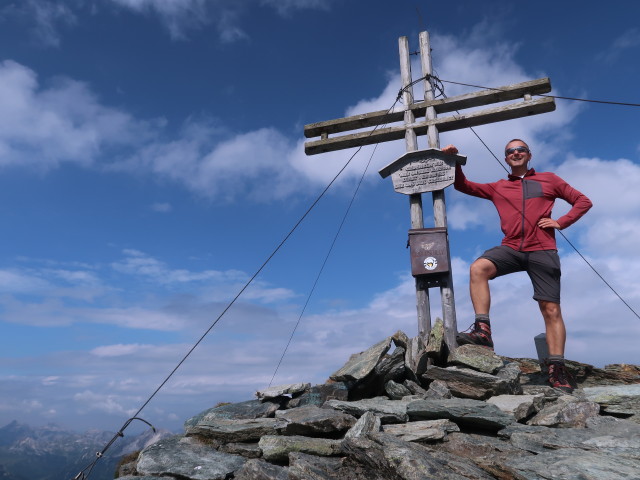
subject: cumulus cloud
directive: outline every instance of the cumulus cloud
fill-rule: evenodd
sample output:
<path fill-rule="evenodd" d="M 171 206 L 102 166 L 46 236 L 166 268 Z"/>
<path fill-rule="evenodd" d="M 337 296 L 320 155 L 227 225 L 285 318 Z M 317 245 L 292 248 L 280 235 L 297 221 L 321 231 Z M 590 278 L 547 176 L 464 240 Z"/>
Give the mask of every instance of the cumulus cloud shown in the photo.
<path fill-rule="evenodd" d="M 276 129 L 267 127 L 245 132 L 230 132 L 215 121 L 189 118 L 178 132 L 170 134 L 162 121 L 137 119 L 125 111 L 103 105 L 86 84 L 69 79 L 56 79 L 45 87 L 40 84 L 34 71 L 15 62 L 7 61 L 0 65 L 0 99 L 5 106 L 0 118 L 0 165 L 28 165 L 41 169 L 52 168 L 66 162 L 80 164 L 87 167 L 129 172 L 142 175 L 150 174 L 176 183 L 203 196 L 232 202 L 241 197 L 256 201 L 281 200 L 328 183 L 355 153 L 355 149 L 308 157 L 304 153 L 304 141 L 291 139 Z M 442 52 L 440 72 L 442 78 L 466 81 L 472 71 L 480 83 L 495 87 L 531 78 L 514 62 L 512 50 L 499 46 L 471 46 L 452 37 L 436 36 L 433 43 Z M 501 151 L 506 137 L 525 137 L 533 148 L 535 166 L 545 167 L 564 143 L 559 135 L 579 111 L 579 107 L 561 103 L 556 112 L 507 122 L 499 129 L 492 126 L 479 127 L 477 131 L 495 151 Z M 471 133 L 461 131 L 443 135 L 443 142 L 455 142 L 463 153 L 469 156 L 468 170 L 471 178 L 481 181 L 495 178 L 499 168 Z M 360 176 L 368 158 L 373 157 L 367 181 L 378 180 L 376 171 L 404 152 L 403 142 L 390 142 L 364 148 L 342 174 L 338 183 L 348 182 Z M 398 72 L 391 74 L 386 86 L 378 97 L 355 102 L 345 109 L 344 115 L 387 109 L 394 103 L 399 85 Z M 460 93 L 458 87 L 450 86 L 449 95 Z M 419 145 L 425 149 L 425 138 L 420 138 Z"/>
<path fill-rule="evenodd" d="M 105 150 L 130 144 L 140 138 L 148 138 L 150 133 L 149 123 L 136 121 L 127 113 L 102 105 L 86 84 L 66 78 L 57 78 L 47 87 L 40 86 L 35 71 L 13 61 L 7 60 L 0 63 L 0 102 L 4 105 L 0 115 L 0 166 L 25 166 L 41 170 L 49 169 L 64 163 L 73 163 L 87 166 L 92 165 Z"/>

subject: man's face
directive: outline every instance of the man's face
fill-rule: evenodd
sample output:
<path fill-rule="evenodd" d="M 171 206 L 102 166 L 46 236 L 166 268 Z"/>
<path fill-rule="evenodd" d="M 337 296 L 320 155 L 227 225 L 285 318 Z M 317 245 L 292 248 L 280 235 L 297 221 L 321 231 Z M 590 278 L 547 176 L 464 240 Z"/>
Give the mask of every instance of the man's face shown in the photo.
<path fill-rule="evenodd" d="M 507 163 L 510 167 L 515 168 L 526 167 L 527 163 L 528 163 L 532 156 L 527 146 L 524 142 L 518 141 L 513 141 L 508 144 L 505 148 L 505 159 Z"/>

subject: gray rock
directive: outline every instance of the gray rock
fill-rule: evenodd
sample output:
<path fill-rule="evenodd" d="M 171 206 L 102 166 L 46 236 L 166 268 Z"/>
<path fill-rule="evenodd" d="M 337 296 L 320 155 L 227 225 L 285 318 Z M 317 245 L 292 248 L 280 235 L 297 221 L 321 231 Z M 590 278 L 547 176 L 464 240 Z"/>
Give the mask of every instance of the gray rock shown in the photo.
<path fill-rule="evenodd" d="M 522 450 L 538 454 L 553 449 L 577 448 L 591 451 L 596 449 L 614 456 L 622 456 L 631 458 L 640 459 L 640 425 L 626 420 L 621 420 L 609 417 L 595 417 L 588 420 L 585 428 L 550 428 L 539 426 L 527 426 L 519 424 L 513 424 L 500 431 L 498 435 L 509 439 L 511 444 Z"/>
<path fill-rule="evenodd" d="M 423 397 L 427 394 L 427 391 L 414 381 L 408 379 L 403 382 L 403 385 L 412 393 L 410 394 L 417 395 Z"/>
<path fill-rule="evenodd" d="M 390 400 L 385 397 L 376 397 L 369 399 L 365 399 L 357 401 L 349 402 L 333 400 L 326 402 L 326 406 L 339 410 L 359 418 L 367 412 L 371 412 L 380 417 L 382 423 L 402 423 L 408 421 L 407 410 L 407 402 L 401 400 L 399 401 Z"/>
<path fill-rule="evenodd" d="M 521 480 L 522 477 L 515 473 L 513 469 L 505 465 L 507 460 L 516 456 L 526 456 L 534 454 L 525 452 L 513 446 L 508 442 L 492 436 L 452 432 L 447 437 L 447 442 L 430 445 L 432 454 L 439 457 L 464 459 L 472 462 L 491 476 L 490 478 L 516 480 Z"/>
<path fill-rule="evenodd" d="M 510 394 L 522 394 L 522 389 L 520 383 L 521 376 L 521 372 L 520 368 L 518 364 L 514 362 L 505 363 L 504 367 L 500 368 L 495 375 L 499 378 L 507 382 L 513 390 Z"/>
<path fill-rule="evenodd" d="M 409 347 L 411 340 L 405 333 L 400 330 L 398 330 L 391 338 L 394 343 L 397 347 L 403 348 L 406 351 Z"/>
<path fill-rule="evenodd" d="M 285 426 L 280 430 L 286 435 L 319 436 L 328 436 L 330 437 L 340 435 L 349 429 L 356 423 L 356 419 L 351 415 L 332 409 L 323 409 L 313 405 L 311 405 L 290 410 L 278 411 L 275 418 L 285 421 Z"/>
<path fill-rule="evenodd" d="M 263 460 L 255 459 L 246 462 L 234 475 L 234 480 L 289 480 L 288 469 L 285 467 L 274 465 Z"/>
<path fill-rule="evenodd" d="M 451 399 L 431 399 L 417 400 L 408 404 L 407 409 L 407 413 L 411 421 L 441 419 L 449 419 L 460 425 L 490 430 L 498 430 L 515 422 L 515 418 L 511 415 L 503 412 L 495 406 L 482 401 L 467 399 L 453 398 Z"/>
<path fill-rule="evenodd" d="M 605 480 L 627 480 L 640 478 L 640 463 L 636 460 L 616 457 L 600 452 L 587 451 L 575 449 L 563 449 L 555 451 L 546 451 L 534 456 L 519 457 L 507 460 L 507 464 L 520 474 L 524 479 L 531 480 L 545 479 L 562 480 L 591 479 Z"/>
<path fill-rule="evenodd" d="M 383 427 L 383 432 L 392 435 L 404 441 L 410 442 L 421 441 L 437 441 L 442 440 L 451 432 L 456 432 L 460 431 L 459 427 L 454 423 L 449 420 L 427 420 L 425 421 L 416 421 L 403 424 L 399 424 L 387 425 Z"/>
<path fill-rule="evenodd" d="M 444 354 L 444 326 L 443 321 L 439 318 L 437 318 L 432 327 L 429 335 L 426 347 L 426 352 L 427 356 L 437 361 L 441 360 Z"/>
<path fill-rule="evenodd" d="M 301 452 L 321 456 L 331 456 L 338 455 L 340 451 L 341 440 L 337 440 L 299 436 L 283 436 L 265 435 L 259 440 L 259 445 L 263 453 L 263 458 L 268 461 L 278 463 L 285 463 L 288 459 L 289 453 L 294 452 Z"/>
<path fill-rule="evenodd" d="M 397 347 L 392 354 L 386 356 L 378 363 L 374 369 L 374 372 L 377 377 L 381 379 L 380 385 L 384 386 L 390 380 L 402 382 L 405 378 L 405 363 L 404 359 L 406 350 L 401 347 Z"/>
<path fill-rule="evenodd" d="M 263 401 L 280 397 L 286 395 L 293 395 L 305 392 L 307 390 L 311 387 L 310 383 L 293 383 L 295 384 L 290 384 L 270 387 L 264 390 L 258 391 L 256 392 L 256 396 Z"/>
<path fill-rule="evenodd" d="M 381 429 L 381 422 L 379 417 L 372 412 L 368 411 L 363 414 L 352 428 L 345 434 L 345 438 L 352 438 L 365 436 L 371 433 L 378 433 Z"/>
<path fill-rule="evenodd" d="M 182 440 L 183 436 L 175 436 L 163 440 L 146 448 L 141 452 L 137 465 L 137 469 L 140 474 L 150 476 L 172 476 L 192 480 L 223 480 L 227 478 L 242 466 L 246 460 L 239 456 L 218 452 L 210 446 Z"/>
<path fill-rule="evenodd" d="M 522 385 L 522 390 L 523 394 L 528 395 L 543 395 L 546 401 L 553 401 L 557 400 L 560 396 L 564 395 L 564 393 L 547 385 Z"/>
<path fill-rule="evenodd" d="M 519 383 L 519 375 L 513 376 L 513 367 L 504 367 L 495 375 L 479 372 L 468 368 L 450 367 L 443 368 L 435 366 L 428 369 L 422 377 L 428 381 L 433 380 L 440 380 L 446 383 L 447 387 L 454 396 L 458 397 L 476 399 L 484 399 L 494 396 L 504 394 L 517 394 L 521 392 L 521 387 Z"/>
<path fill-rule="evenodd" d="M 384 356 L 375 367 L 373 372 L 360 382 L 354 385 L 350 390 L 349 399 L 356 400 L 383 395 L 385 392 L 385 384 L 391 380 L 401 382 L 405 380 L 405 351 L 402 347 L 397 347 L 392 354 Z"/>
<path fill-rule="evenodd" d="M 627 418 L 640 424 L 640 384 L 634 384 L 632 385 L 617 385 L 593 387 L 587 387 L 583 388 L 583 392 L 588 400 L 598 403 L 605 414 Z"/>
<path fill-rule="evenodd" d="M 151 476 L 138 476 L 124 475 L 126 476 L 122 476 L 116 477 L 120 480 L 167 480 L 167 477 Z"/>
<path fill-rule="evenodd" d="M 487 480 L 495 478 L 486 474 L 470 462 L 459 461 L 453 458 L 446 459 L 435 455 L 430 451 L 419 444 L 402 441 L 390 435 L 382 433 L 383 434 L 372 435 L 370 440 L 361 438 L 345 440 L 343 444 L 343 449 L 349 456 L 378 474 L 378 478 L 393 480 L 419 480 L 424 479 L 455 480 L 468 479 Z"/>
<path fill-rule="evenodd" d="M 262 453 L 257 443 L 230 443 L 224 444 L 217 449 L 222 452 L 241 456 L 247 458 L 259 458 Z"/>
<path fill-rule="evenodd" d="M 221 444 L 225 443 L 246 442 L 257 441 L 261 436 L 271 434 L 277 434 L 277 429 L 284 426 L 283 421 L 270 418 L 244 419 L 238 420 L 217 419 L 215 418 L 209 421 L 200 421 L 196 426 L 188 428 L 186 434 L 189 436 L 198 436 L 213 440 Z"/>
<path fill-rule="evenodd" d="M 485 373 L 494 374 L 505 365 L 504 361 L 489 348 L 469 344 L 463 345 L 453 350 L 449 355 L 448 364 L 465 367 Z"/>
<path fill-rule="evenodd" d="M 345 438 L 342 443 L 342 454 L 346 456 L 348 462 L 357 467 L 361 474 L 359 477 L 367 480 L 403 480 L 389 464 L 385 456 L 380 445 L 367 437 L 354 437 L 352 438 Z M 352 477 L 345 477 L 350 479 Z"/>
<path fill-rule="evenodd" d="M 537 412 L 544 407 L 544 398 L 542 394 L 536 395 L 501 395 L 492 397 L 486 402 L 495 405 L 501 410 L 512 415 L 519 421 L 528 417 L 532 414 Z"/>
<path fill-rule="evenodd" d="M 189 427 L 194 426 L 201 421 L 210 421 L 215 418 L 232 419 L 249 419 L 273 417 L 276 410 L 280 407 L 279 403 L 261 402 L 257 400 L 244 401 L 246 402 L 224 404 L 204 411 L 197 415 L 188 419 L 185 423 L 185 429 Z"/>
<path fill-rule="evenodd" d="M 447 385 L 444 381 L 439 380 L 435 380 L 430 383 L 429 387 L 424 396 L 424 398 L 447 399 L 452 398 L 452 394 Z"/>
<path fill-rule="evenodd" d="M 430 360 L 427 353 L 425 341 L 420 336 L 416 336 L 410 340 L 407 346 L 405 356 L 405 364 L 408 378 L 416 382 L 421 374 L 422 375 L 426 370 Z"/>
<path fill-rule="evenodd" d="M 332 380 L 340 382 L 356 382 L 362 380 L 373 371 L 380 360 L 387 352 L 391 345 L 391 336 L 371 347 L 365 351 L 357 354 L 353 354 L 344 366 L 330 376 Z"/>
<path fill-rule="evenodd" d="M 584 427 L 588 418 L 598 415 L 600 408 L 598 404 L 594 402 L 584 401 L 572 396 L 566 395 L 561 397 L 554 403 L 546 406 L 532 418 L 526 424 L 537 426 L 560 427 Z"/>
<path fill-rule="evenodd" d="M 414 394 L 406 387 L 402 384 L 400 384 L 390 379 L 385 386 L 385 391 L 390 398 L 395 400 L 399 400 L 406 396 Z"/>
<path fill-rule="evenodd" d="M 308 405 L 315 405 L 321 407 L 328 399 L 348 400 L 348 395 L 349 393 L 346 385 L 342 382 L 332 382 L 313 386 L 307 391 L 287 402 L 287 408 L 291 409 Z"/>
<path fill-rule="evenodd" d="M 329 457 L 319 457 L 299 452 L 293 452 L 289 454 L 289 480 L 337 480 L 346 478 L 343 472 L 343 462 L 341 458 Z"/>

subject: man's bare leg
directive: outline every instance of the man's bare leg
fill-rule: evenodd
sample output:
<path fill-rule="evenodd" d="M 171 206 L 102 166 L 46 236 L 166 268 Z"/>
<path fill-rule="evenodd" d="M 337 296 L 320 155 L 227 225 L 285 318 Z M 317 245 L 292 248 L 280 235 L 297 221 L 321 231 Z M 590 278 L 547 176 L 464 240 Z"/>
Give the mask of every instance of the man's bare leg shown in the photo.
<path fill-rule="evenodd" d="M 480 258 L 473 263 L 470 268 L 470 294 L 475 314 L 475 319 L 473 327 L 468 333 L 464 332 L 459 332 L 456 338 L 459 345 L 468 344 L 479 345 L 493 349 L 494 345 L 491 336 L 491 331 L 489 315 L 490 301 L 489 279 L 493 278 L 497 272 L 494 263 L 486 259 Z"/>
<path fill-rule="evenodd" d="M 493 262 L 485 258 L 479 258 L 473 262 L 470 268 L 470 295 L 475 314 L 489 314 L 491 300 L 490 295 L 489 280 L 496 275 L 497 270 Z"/>
<path fill-rule="evenodd" d="M 560 304 L 548 301 L 539 301 L 539 307 L 545 321 L 546 333 L 546 339 L 550 355 L 559 356 L 563 356 L 564 354 L 566 338 L 566 330 L 561 311 Z"/>
<path fill-rule="evenodd" d="M 566 331 L 559 303 L 545 301 L 539 301 L 539 306 L 545 322 L 546 330 L 546 338 L 550 356 L 546 359 L 550 385 L 567 393 L 571 393 L 575 386 L 566 368 L 564 356 L 564 352 L 566 339 Z"/>

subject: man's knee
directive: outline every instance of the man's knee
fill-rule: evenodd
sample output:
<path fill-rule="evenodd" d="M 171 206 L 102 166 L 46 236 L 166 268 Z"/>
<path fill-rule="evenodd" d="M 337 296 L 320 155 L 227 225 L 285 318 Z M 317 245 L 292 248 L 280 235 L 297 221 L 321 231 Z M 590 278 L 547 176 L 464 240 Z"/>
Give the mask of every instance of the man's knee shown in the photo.
<path fill-rule="evenodd" d="M 473 262 L 470 267 L 470 277 L 473 279 L 477 279 L 488 280 L 495 277 L 497 270 L 494 264 L 489 260 L 485 258 L 479 258 Z"/>
<path fill-rule="evenodd" d="M 538 303 L 545 320 L 558 321 L 562 321 L 562 317 L 560 305 L 559 303 L 548 301 L 542 301 L 541 299 Z"/>

